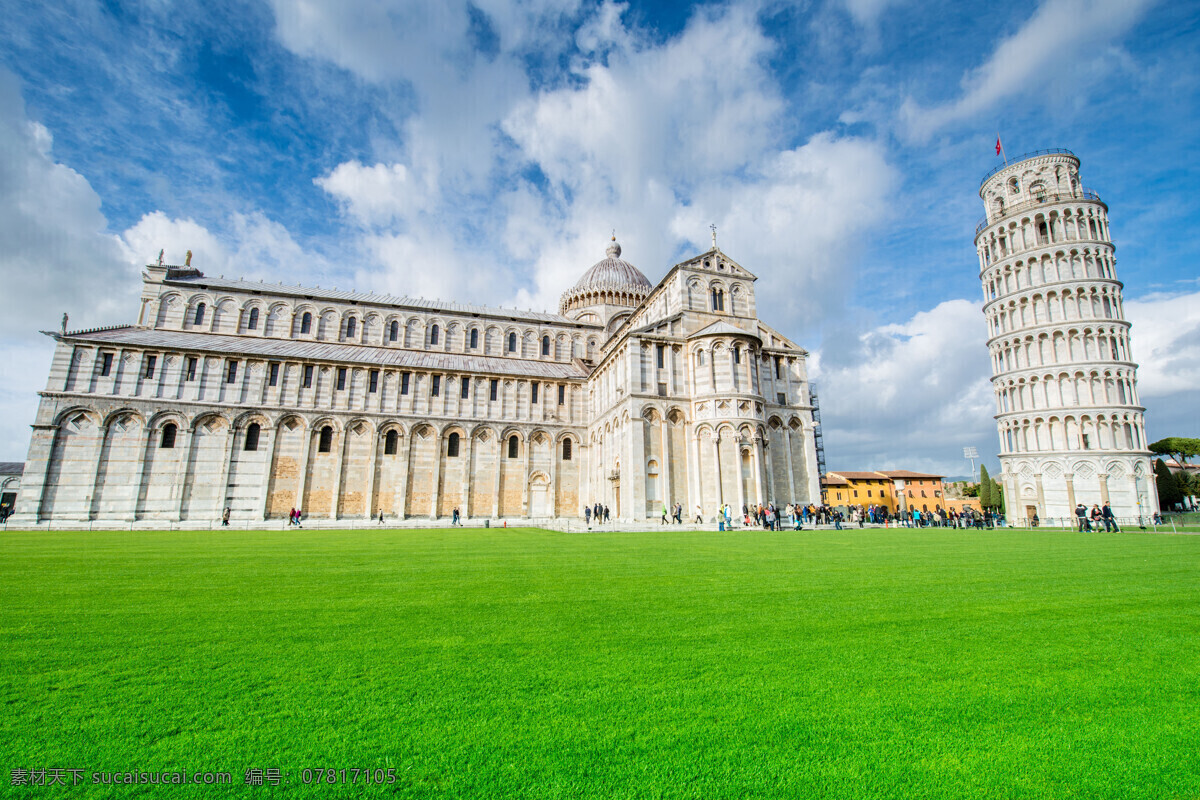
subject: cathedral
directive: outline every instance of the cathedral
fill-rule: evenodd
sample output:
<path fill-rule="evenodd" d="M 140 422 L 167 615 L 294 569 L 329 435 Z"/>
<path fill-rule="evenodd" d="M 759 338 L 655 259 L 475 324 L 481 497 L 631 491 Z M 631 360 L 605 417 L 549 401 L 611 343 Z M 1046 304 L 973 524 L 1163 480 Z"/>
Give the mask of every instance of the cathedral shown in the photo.
<path fill-rule="evenodd" d="M 190 265 L 147 265 L 135 324 L 53 333 L 56 349 L 35 422 L 13 522 L 31 524 L 90 521 L 153 526 L 167 522 L 208 527 L 228 510 L 233 523 L 248 527 L 301 510 L 306 520 L 435 519 L 542 520 L 582 517 L 584 506 L 601 503 L 620 521 L 656 520 L 678 502 L 686 519 L 714 519 L 719 506 L 821 501 L 805 351 L 757 319 L 754 275 L 721 251 L 714 240 L 712 248 L 670 268 L 656 285 L 626 259 L 615 237 L 600 260 L 563 294 L 557 314 L 210 277 Z"/>

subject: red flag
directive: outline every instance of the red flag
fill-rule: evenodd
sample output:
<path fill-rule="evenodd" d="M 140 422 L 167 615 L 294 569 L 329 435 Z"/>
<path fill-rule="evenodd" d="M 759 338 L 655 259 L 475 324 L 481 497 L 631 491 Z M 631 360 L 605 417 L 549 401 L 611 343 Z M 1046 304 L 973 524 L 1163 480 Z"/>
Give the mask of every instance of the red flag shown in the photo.
<path fill-rule="evenodd" d="M 998 136 L 996 143 L 995 151 L 997 156 L 1002 153 L 1002 147 L 1001 142 Z"/>

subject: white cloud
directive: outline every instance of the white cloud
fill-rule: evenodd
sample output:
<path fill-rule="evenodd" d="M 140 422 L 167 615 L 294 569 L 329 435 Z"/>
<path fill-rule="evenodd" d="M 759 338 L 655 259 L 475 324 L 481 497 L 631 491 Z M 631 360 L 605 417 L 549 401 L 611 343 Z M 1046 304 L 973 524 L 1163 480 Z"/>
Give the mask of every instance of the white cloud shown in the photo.
<path fill-rule="evenodd" d="M 1165 398 L 1180 392 L 1192 393 L 1192 411 L 1200 407 L 1194 397 L 1195 388 L 1200 385 L 1200 291 L 1182 294 L 1153 295 L 1135 300 L 1126 300 L 1124 304 L 1127 319 L 1131 322 L 1131 343 L 1134 357 L 1140 364 L 1138 375 L 1138 391 L 1150 412 L 1156 399 Z"/>
<path fill-rule="evenodd" d="M 137 304 L 137 271 L 123 259 L 118 239 L 108 233 L 99 198 L 83 176 L 53 159 L 51 135 L 45 127 L 28 119 L 16 79 L 0 70 L 0 271 L 5 287 L 0 296 L 0 334 L 5 344 L 0 362 L 0 459 L 23 460 L 28 446 L 29 428 L 38 400 L 36 392 L 43 389 L 54 343 L 36 331 L 58 329 L 63 312 L 70 314 L 70 327 L 79 328 L 121 321 Z"/>
<path fill-rule="evenodd" d="M 921 141 L 948 124 L 975 117 L 991 109 L 1001 101 L 1032 91 L 1031 98 L 1040 102 L 1050 94 L 1056 99 L 1071 96 L 1078 98 L 1088 83 L 1107 70 L 1114 59 L 1107 52 L 1109 43 L 1129 30 L 1155 0 L 1045 0 L 1029 20 L 1013 34 L 1002 40 L 985 63 L 963 76 L 961 97 L 933 108 L 923 108 L 910 98 L 901 107 L 901 116 L 912 139 Z"/>
<path fill-rule="evenodd" d="M 341 201 L 355 218 L 365 225 L 383 225 L 403 219 L 424 207 L 430 199 L 424 195 L 431 187 L 418 186 L 410 172 L 403 164 L 376 164 L 368 167 L 356 160 L 340 164 L 326 176 L 314 179 L 314 183 Z"/>
<path fill-rule="evenodd" d="M 819 382 L 825 445 L 829 469 L 879 469 L 902 468 L 957 474 L 969 471 L 959 457 L 963 446 L 975 445 L 985 457 L 996 451 L 995 411 L 986 346 L 986 325 L 979 304 L 960 299 L 942 302 L 929 311 L 920 311 L 905 323 L 881 326 L 864 332 L 830 330 L 826 335 L 812 378 Z"/>

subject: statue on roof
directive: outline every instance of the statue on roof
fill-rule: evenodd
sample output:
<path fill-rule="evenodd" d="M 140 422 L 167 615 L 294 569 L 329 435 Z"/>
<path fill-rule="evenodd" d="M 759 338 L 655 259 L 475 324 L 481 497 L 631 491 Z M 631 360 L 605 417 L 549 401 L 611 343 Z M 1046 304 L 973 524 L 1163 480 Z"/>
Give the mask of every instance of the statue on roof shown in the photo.
<path fill-rule="evenodd" d="M 190 267 L 190 264 L 192 256 L 192 251 L 189 249 L 186 253 L 185 267 L 186 266 Z"/>
<path fill-rule="evenodd" d="M 164 249 L 160 249 L 158 256 L 157 263 L 158 266 L 162 266 L 164 257 Z"/>
<path fill-rule="evenodd" d="M 61 322 L 61 332 L 64 333 L 66 332 L 68 323 L 68 314 L 64 311 Z"/>

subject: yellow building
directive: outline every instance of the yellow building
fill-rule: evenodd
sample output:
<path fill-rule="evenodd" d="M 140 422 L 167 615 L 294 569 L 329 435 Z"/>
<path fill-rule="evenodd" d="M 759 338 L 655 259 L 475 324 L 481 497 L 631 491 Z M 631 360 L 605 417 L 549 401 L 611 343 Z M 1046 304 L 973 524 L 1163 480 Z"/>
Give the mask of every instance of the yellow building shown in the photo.
<path fill-rule="evenodd" d="M 851 471 L 829 472 L 822 480 L 822 500 L 831 507 L 880 505 L 892 512 L 905 509 L 924 511 L 935 511 L 939 508 L 961 512 L 964 507 L 980 510 L 978 498 L 947 497 L 942 476 L 905 470 L 887 470 L 860 472 Z"/>

